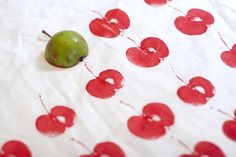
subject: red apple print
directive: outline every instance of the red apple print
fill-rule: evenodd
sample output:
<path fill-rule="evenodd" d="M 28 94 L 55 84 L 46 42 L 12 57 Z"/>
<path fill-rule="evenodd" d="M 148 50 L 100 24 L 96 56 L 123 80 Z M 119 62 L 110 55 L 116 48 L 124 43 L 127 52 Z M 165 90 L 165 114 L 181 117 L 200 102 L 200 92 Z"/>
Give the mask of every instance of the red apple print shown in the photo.
<path fill-rule="evenodd" d="M 168 0 L 144 0 L 146 3 L 152 6 L 155 6 L 162 5 L 166 4 Z"/>
<path fill-rule="evenodd" d="M 30 151 L 28 147 L 23 143 L 20 141 L 16 140 L 12 140 L 10 141 L 9 141 L 3 144 L 3 145 L 0 151 L 0 157 L 30 157 L 32 156 Z"/>
<path fill-rule="evenodd" d="M 96 145 L 93 152 L 89 155 L 82 155 L 79 157 L 125 157 L 125 154 L 121 148 L 116 144 L 108 141 L 109 142 L 106 142 L 100 143 Z"/>
<path fill-rule="evenodd" d="M 99 76 L 94 79 L 89 81 L 86 87 L 87 92 L 93 96 L 99 98 L 103 99 L 112 97 L 113 96 L 114 96 L 118 89 L 122 88 L 124 84 L 124 78 L 121 73 L 117 71 L 112 69 L 108 69 L 100 73 Z"/>
<path fill-rule="evenodd" d="M 167 127 L 168 127 L 174 124 L 174 115 L 170 108 L 166 105 L 161 103 L 151 103 L 146 105 L 143 109 L 143 114 L 136 116 L 134 116 L 130 117 L 127 124 L 129 129 L 131 133 L 138 137 L 145 139 L 151 140 L 152 139 L 156 139 L 164 135 L 165 135 Z"/>
<path fill-rule="evenodd" d="M 121 148 L 116 144 L 112 142 L 108 141 L 100 143 L 96 145 L 93 151 L 92 151 L 84 144 L 79 141 L 78 141 L 73 138 L 71 138 L 71 140 L 79 144 L 91 153 L 88 155 L 82 155 L 79 157 L 125 157 L 125 154 Z"/>
<path fill-rule="evenodd" d="M 225 157 L 224 153 L 222 151 L 219 147 L 214 144 L 210 142 L 204 141 L 197 143 L 194 148 L 194 152 L 191 154 L 186 154 L 179 156 L 182 157 L 206 157 L 204 156 L 209 157 Z"/>
<path fill-rule="evenodd" d="M 227 120 L 229 121 L 224 122 L 223 127 L 223 131 L 226 136 L 230 139 L 236 142 L 236 109 L 234 112 L 234 116 L 232 120 Z"/>
<path fill-rule="evenodd" d="M 194 8 L 189 10 L 186 16 L 181 16 L 177 18 L 176 17 L 175 24 L 176 28 L 183 33 L 187 35 L 200 35 L 206 32 L 209 26 L 214 23 L 214 18 L 209 12 L 199 9 Z"/>
<path fill-rule="evenodd" d="M 169 51 L 167 46 L 161 39 L 153 37 L 148 37 L 141 41 L 141 46 L 136 47 L 132 47 L 127 50 L 126 55 L 129 61 L 134 64 L 138 66 L 145 67 L 152 67 L 158 65 L 162 58 L 162 60 L 169 55 Z"/>
<path fill-rule="evenodd" d="M 75 117 L 75 112 L 71 109 L 65 106 L 56 106 L 51 109 L 51 112 L 47 111 L 47 110 L 44 104 L 42 103 L 47 112 L 47 114 L 39 116 L 36 121 L 36 127 L 38 131 L 48 136 L 57 136 L 62 134 L 65 132 L 66 128 L 69 128 L 73 126 Z"/>
<path fill-rule="evenodd" d="M 228 46 L 224 40 L 219 32 L 218 31 L 219 35 L 219 36 L 221 40 L 228 49 L 228 51 L 224 51 L 221 55 L 221 58 L 223 62 L 227 65 L 232 68 L 235 68 L 236 66 L 236 44 L 233 45 L 232 49 Z"/>
<path fill-rule="evenodd" d="M 177 94 L 181 100 L 187 103 L 195 105 L 202 105 L 206 104 L 208 100 L 214 96 L 214 87 L 210 81 L 202 77 L 198 76 L 191 79 L 187 85 L 183 86 L 178 89 Z M 200 91 L 197 89 L 199 87 L 201 88 L 205 91 Z"/>
<path fill-rule="evenodd" d="M 128 15 L 123 11 L 119 9 L 111 9 L 113 10 L 109 10 L 105 15 L 105 17 L 99 18 L 92 20 L 89 26 L 90 30 L 94 35 L 102 37 L 111 38 L 117 37 L 120 33 L 122 31 L 129 28 L 130 22 Z"/>
<path fill-rule="evenodd" d="M 236 66 L 236 44 L 234 45 L 233 45 L 232 49 L 228 50 L 230 51 L 225 51 L 221 54 L 221 58 L 223 62 L 227 65 L 232 68 L 235 68 Z"/>

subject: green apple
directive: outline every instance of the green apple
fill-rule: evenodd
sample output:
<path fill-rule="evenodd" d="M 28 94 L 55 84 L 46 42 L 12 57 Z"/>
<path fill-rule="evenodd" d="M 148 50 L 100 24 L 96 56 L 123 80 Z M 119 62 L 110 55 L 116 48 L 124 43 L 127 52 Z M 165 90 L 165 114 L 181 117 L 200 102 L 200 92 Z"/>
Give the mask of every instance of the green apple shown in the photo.
<path fill-rule="evenodd" d="M 64 30 L 66 31 L 63 31 L 59 32 L 52 36 L 50 36 L 47 32 L 43 31 L 43 33 L 47 35 L 51 38 L 46 47 L 45 53 L 45 57 L 48 63 L 49 63 L 54 66 L 63 68 L 67 68 L 72 67 L 79 63 L 84 58 L 88 55 L 88 45 L 85 39 L 78 33 L 74 31 Z"/>

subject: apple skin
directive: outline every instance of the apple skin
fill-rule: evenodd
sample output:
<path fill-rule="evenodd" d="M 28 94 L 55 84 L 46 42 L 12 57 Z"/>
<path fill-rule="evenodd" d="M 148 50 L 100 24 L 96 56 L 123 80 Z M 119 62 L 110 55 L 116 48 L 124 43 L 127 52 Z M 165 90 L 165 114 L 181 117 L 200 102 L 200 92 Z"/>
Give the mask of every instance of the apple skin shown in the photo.
<path fill-rule="evenodd" d="M 49 63 L 54 66 L 62 68 L 69 68 L 74 66 L 77 64 L 84 58 L 88 55 L 88 45 L 85 39 L 78 33 L 74 31 L 65 30 L 57 33 L 54 35 L 52 37 L 47 44 L 45 52 L 45 57 L 48 63 Z"/>
<path fill-rule="evenodd" d="M 208 26 L 213 24 L 214 22 L 214 17 L 208 12 L 200 9 L 194 8 L 189 10 L 186 16 L 181 16 L 177 18 L 176 18 L 174 23 L 177 29 L 181 32 L 187 35 L 200 35 L 206 32 L 208 28 Z M 196 21 L 195 18 L 200 18 L 200 21 Z"/>
<path fill-rule="evenodd" d="M 225 51 L 221 54 L 221 58 L 223 62 L 227 65 L 232 68 L 236 68 L 236 45 L 235 43 L 230 51 Z"/>
<path fill-rule="evenodd" d="M 209 156 L 210 157 L 225 157 L 225 155 L 221 149 L 216 145 L 210 142 L 206 141 L 201 141 L 203 142 L 199 142 L 195 145 L 193 154 L 188 154 L 180 155 L 180 157 L 201 157 L 205 155 Z"/>
<path fill-rule="evenodd" d="M 32 157 L 32 155 L 29 149 L 25 144 L 20 141 L 16 140 L 10 140 L 3 144 L 3 145 L 0 151 L 0 157 L 10 157 L 12 155 L 16 157 Z"/>

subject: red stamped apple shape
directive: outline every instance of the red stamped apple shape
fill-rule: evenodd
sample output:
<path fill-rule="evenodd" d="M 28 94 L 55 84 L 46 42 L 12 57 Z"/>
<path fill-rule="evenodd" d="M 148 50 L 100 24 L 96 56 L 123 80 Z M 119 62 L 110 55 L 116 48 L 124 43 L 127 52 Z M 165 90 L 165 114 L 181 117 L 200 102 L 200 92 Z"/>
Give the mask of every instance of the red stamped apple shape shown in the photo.
<path fill-rule="evenodd" d="M 103 142 L 96 145 L 93 151 L 88 155 L 82 155 L 79 157 L 125 157 L 125 154 L 121 148 L 116 144 L 112 142 L 106 141 L 108 142 Z"/>
<path fill-rule="evenodd" d="M 129 131 L 134 135 L 141 138 L 150 140 L 160 138 L 158 137 L 164 136 L 168 127 L 174 124 L 174 115 L 170 108 L 166 105 L 161 103 L 151 103 L 144 106 L 144 107 L 141 115 L 133 116 L 128 119 L 128 123 L 127 123 Z"/>
<path fill-rule="evenodd" d="M 230 139 L 236 142 L 236 109 L 234 112 L 234 119 L 230 120 L 228 120 L 225 122 L 224 123 L 222 129 L 223 127 L 223 131 L 226 136 Z"/>
<path fill-rule="evenodd" d="M 47 110 L 45 105 L 42 103 L 47 113 L 38 117 L 36 121 L 36 127 L 38 131 L 48 136 L 56 136 L 60 135 L 64 133 L 66 129 L 72 127 L 74 124 L 74 120 L 76 115 L 74 111 L 72 109 L 65 106 L 56 106 L 52 108 L 50 112 L 48 111 Z"/>
<path fill-rule="evenodd" d="M 90 30 L 94 35 L 102 37 L 111 38 L 117 37 L 120 33 L 122 31 L 129 28 L 130 24 L 130 20 L 128 16 L 123 10 L 117 9 L 111 9 L 113 10 L 109 10 L 105 15 L 105 17 L 99 18 L 92 20 L 89 26 Z"/>
<path fill-rule="evenodd" d="M 210 81 L 202 77 L 198 76 L 199 77 L 195 77 L 191 79 L 190 79 L 188 84 L 179 88 L 177 92 L 178 97 L 183 101 L 186 103 L 192 104 L 195 105 L 203 105 L 207 103 L 209 99 L 213 97 L 214 95 L 214 87 Z M 204 90 L 202 91 L 198 90 L 198 88 L 200 88 Z"/>
<path fill-rule="evenodd" d="M 219 36 L 221 40 L 228 49 L 228 51 L 224 51 L 221 55 L 221 58 L 223 62 L 227 65 L 232 68 L 235 68 L 236 66 L 236 44 L 233 45 L 232 49 L 229 47 L 222 37 L 220 33 L 219 32 Z"/>
<path fill-rule="evenodd" d="M 181 16 L 175 19 L 175 22 L 174 22 L 177 29 L 181 32 L 187 35 L 200 35 L 206 32 L 209 26 L 213 24 L 214 23 L 214 19 L 213 15 L 206 11 L 199 9 L 193 8 L 195 9 L 191 9 L 188 11 L 186 16 Z"/>
<path fill-rule="evenodd" d="M 223 62 L 227 65 L 232 68 L 235 68 L 236 66 L 236 44 L 234 45 L 233 45 L 232 49 L 228 50 L 230 51 L 225 51 L 221 54 L 221 58 Z"/>
<path fill-rule="evenodd" d="M 180 155 L 180 157 L 206 157 L 204 156 L 209 157 L 225 157 L 225 156 L 221 149 L 216 145 L 210 142 L 206 141 L 201 141 L 203 142 L 199 142 L 195 145 L 194 150 L 195 151 L 191 154 L 188 154 Z"/>
<path fill-rule="evenodd" d="M 144 0 L 146 3 L 152 6 L 164 5 L 165 4 L 169 1 L 167 0 Z"/>
<path fill-rule="evenodd" d="M 161 60 L 162 60 L 169 55 L 169 51 L 167 46 L 161 39 L 154 37 L 148 37 L 141 41 L 141 46 L 129 48 L 126 52 L 127 59 L 132 63 L 138 66 L 145 67 L 153 67 L 159 64 Z"/>
<path fill-rule="evenodd" d="M 103 71 L 99 74 L 99 76 L 94 79 L 89 81 L 86 86 L 86 89 L 88 93 L 95 97 L 103 99 L 109 98 L 113 96 L 114 96 L 117 91 L 118 90 L 123 87 L 124 83 L 124 78 L 121 73 L 116 70 L 110 69 Z"/>
<path fill-rule="evenodd" d="M 25 144 L 20 141 L 16 140 L 13 140 L 9 141 L 3 144 L 2 148 L 0 150 L 0 157 L 32 157 L 31 153 L 29 149 Z"/>

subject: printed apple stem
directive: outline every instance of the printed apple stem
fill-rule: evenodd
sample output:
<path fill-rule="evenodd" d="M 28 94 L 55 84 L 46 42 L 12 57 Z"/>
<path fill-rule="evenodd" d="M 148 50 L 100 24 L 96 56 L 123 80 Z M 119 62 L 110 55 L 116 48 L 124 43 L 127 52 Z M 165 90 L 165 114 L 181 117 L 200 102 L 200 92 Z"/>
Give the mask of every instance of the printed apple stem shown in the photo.
<path fill-rule="evenodd" d="M 47 113 L 48 115 L 50 113 L 47 108 L 42 99 L 42 97 L 39 93 L 39 98 L 41 103 L 43 107 Z"/>
<path fill-rule="evenodd" d="M 192 154 L 194 154 L 194 153 L 185 143 L 180 140 L 178 140 L 176 141 L 180 144 L 187 150 Z"/>
<path fill-rule="evenodd" d="M 87 65 L 85 61 L 83 61 L 85 67 L 96 79 L 97 77 Z"/>
<path fill-rule="evenodd" d="M 71 140 L 82 146 L 84 148 L 90 153 L 92 154 L 93 152 L 94 151 L 90 150 L 90 148 L 83 143 L 79 141 L 72 137 L 71 136 Z"/>
<path fill-rule="evenodd" d="M 174 69 L 175 68 L 171 68 L 171 70 L 174 74 L 178 80 L 179 80 L 183 83 L 187 85 L 189 83 L 187 83 L 181 78 L 177 75 Z"/>
<path fill-rule="evenodd" d="M 52 38 L 52 36 L 44 30 L 42 30 L 42 33 L 46 35 L 50 38 Z"/>
<path fill-rule="evenodd" d="M 94 10 L 90 8 L 89 8 L 93 13 L 98 14 L 101 18 L 105 19 L 105 17 L 98 11 Z"/>
<path fill-rule="evenodd" d="M 167 6 L 179 12 L 185 16 L 185 13 L 179 9 L 169 5 Z"/>
<path fill-rule="evenodd" d="M 124 37 L 134 43 L 136 46 L 140 48 L 140 45 L 134 40 L 130 37 L 126 36 L 123 34 L 120 36 Z"/>
<path fill-rule="evenodd" d="M 234 117 L 227 113 L 219 109 L 216 110 L 221 113 L 222 113 L 222 114 L 227 116 L 233 119 L 236 119 Z"/>
<path fill-rule="evenodd" d="M 140 112 L 133 106 L 121 100 L 120 103 L 127 106 L 132 109 L 138 114 L 142 116 L 143 114 Z"/>
<path fill-rule="evenodd" d="M 227 44 L 220 33 L 219 31 L 218 34 L 221 40 L 228 49 L 231 50 L 231 49 Z"/>

